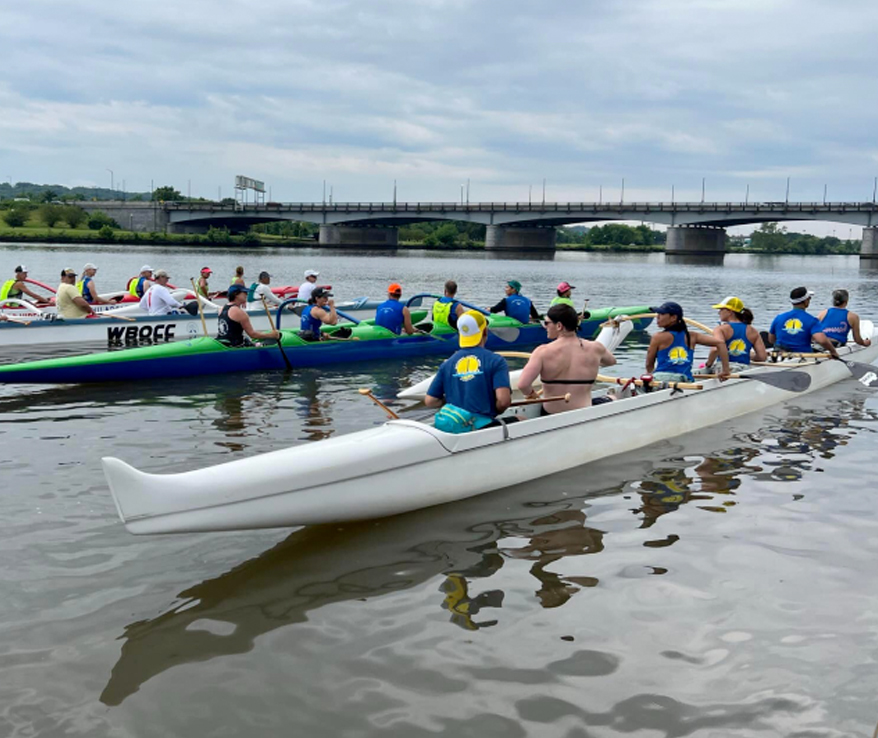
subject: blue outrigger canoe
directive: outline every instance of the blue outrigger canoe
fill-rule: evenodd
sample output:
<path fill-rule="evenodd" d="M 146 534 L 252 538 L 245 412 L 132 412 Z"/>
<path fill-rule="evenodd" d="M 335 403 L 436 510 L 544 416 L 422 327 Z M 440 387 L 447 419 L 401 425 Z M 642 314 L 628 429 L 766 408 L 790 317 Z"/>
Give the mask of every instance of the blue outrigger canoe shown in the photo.
<path fill-rule="evenodd" d="M 272 371 L 383 359 L 409 358 L 431 355 L 451 355 L 458 347 L 457 332 L 447 326 L 422 324 L 428 313 L 424 310 L 412 311 L 412 320 L 423 332 L 412 335 L 397 335 L 371 321 L 358 321 L 348 316 L 352 323 L 325 328 L 326 340 L 311 343 L 300 337 L 297 330 L 280 329 L 281 339 L 267 345 L 232 348 L 213 338 L 205 337 L 165 344 L 20 363 L 0 366 L 0 383 L 11 384 L 28 383 L 51 384 L 95 383 L 176 378 L 236 372 Z M 539 323 L 523 324 L 507 316 L 489 315 L 489 350 L 504 350 L 537 345 L 547 341 L 546 329 Z M 592 338 L 599 332 L 601 323 L 612 317 L 648 312 L 648 307 L 637 306 L 596 310 L 580 325 L 579 334 L 585 338 Z M 643 329 L 651 322 L 651 318 L 635 319 L 635 329 Z M 283 305 L 277 311 L 276 324 L 280 327 Z"/>

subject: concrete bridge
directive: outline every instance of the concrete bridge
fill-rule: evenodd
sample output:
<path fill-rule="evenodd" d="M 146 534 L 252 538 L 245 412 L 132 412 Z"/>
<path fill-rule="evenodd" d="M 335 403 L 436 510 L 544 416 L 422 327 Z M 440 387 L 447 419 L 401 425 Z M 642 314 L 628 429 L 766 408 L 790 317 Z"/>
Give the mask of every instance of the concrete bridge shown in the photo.
<path fill-rule="evenodd" d="M 607 221 L 638 221 L 668 226 L 666 252 L 672 254 L 712 255 L 725 253 L 726 227 L 777 221 L 826 221 L 864 227 L 861 259 L 878 259 L 878 205 L 874 202 L 820 203 L 794 202 L 736 203 L 728 202 L 666 203 L 350 203 L 306 203 L 224 204 L 204 202 L 135 202 L 107 201 L 77 203 L 87 210 L 103 210 L 124 228 L 140 231 L 164 231 L 182 233 L 205 233 L 210 226 L 241 232 L 255 224 L 287 220 L 318 224 L 320 244 L 394 248 L 398 245 L 398 226 L 427 221 L 460 221 L 486 225 L 486 250 L 554 251 L 558 225 Z"/>

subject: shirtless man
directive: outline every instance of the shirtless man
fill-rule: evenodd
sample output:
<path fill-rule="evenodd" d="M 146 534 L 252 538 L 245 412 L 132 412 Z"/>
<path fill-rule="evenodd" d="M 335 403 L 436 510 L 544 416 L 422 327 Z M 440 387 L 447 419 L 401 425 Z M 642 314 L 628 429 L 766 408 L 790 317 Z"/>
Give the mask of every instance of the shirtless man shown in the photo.
<path fill-rule="evenodd" d="M 574 308 L 563 304 L 551 307 L 544 322 L 551 343 L 539 347 L 533 352 L 518 381 L 518 388 L 528 399 L 537 397 L 532 384 L 540 377 L 548 395 L 570 394 L 570 402 L 559 401 L 542 404 L 543 414 L 550 414 L 592 406 L 591 388 L 600 368 L 616 364 L 616 360 L 611 352 L 599 342 L 581 340 L 576 333 L 578 326 L 578 316 Z M 599 398 L 599 402 L 608 401 L 603 398 Z"/>

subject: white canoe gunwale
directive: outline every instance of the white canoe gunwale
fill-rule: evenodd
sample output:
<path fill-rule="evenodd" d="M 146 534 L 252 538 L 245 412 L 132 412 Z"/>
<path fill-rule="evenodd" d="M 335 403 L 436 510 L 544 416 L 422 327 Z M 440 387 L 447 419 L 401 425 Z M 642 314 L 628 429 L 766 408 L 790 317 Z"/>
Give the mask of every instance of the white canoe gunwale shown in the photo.
<path fill-rule="evenodd" d="M 460 435 L 445 434 L 428 425 L 408 420 L 391 421 L 379 427 L 320 442 L 320 446 L 306 444 L 198 470 L 165 475 L 143 473 L 117 459 L 104 458 L 104 469 L 121 519 L 131 533 L 159 533 L 262 528 L 331 523 L 386 516 L 466 498 L 576 467 L 750 413 L 795 397 L 789 392 L 753 380 L 737 379 L 722 383 L 706 380 L 703 390 L 659 391 L 612 403 Z M 809 393 L 851 376 L 841 362 L 821 361 L 788 367 L 811 374 Z M 878 356 L 878 344 L 872 347 L 838 350 L 856 361 L 871 362 Z M 779 370 L 777 365 L 753 372 Z"/>

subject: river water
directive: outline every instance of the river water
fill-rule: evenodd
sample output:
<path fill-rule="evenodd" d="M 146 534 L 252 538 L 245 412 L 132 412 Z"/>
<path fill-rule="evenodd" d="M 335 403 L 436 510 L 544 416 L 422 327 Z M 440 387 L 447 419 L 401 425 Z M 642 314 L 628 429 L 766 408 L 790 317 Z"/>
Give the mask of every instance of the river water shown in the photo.
<path fill-rule="evenodd" d="M 388 519 L 306 529 L 134 538 L 120 524 L 100 468 L 101 456 L 117 456 L 146 471 L 181 471 L 336 436 L 383 422 L 382 413 L 355 391 L 366 385 L 385 398 L 432 372 L 439 358 L 270 374 L 113 386 L 0 388 L 0 557 L 0 736 L 517 736 L 870 736 L 878 719 L 878 608 L 878 504 L 873 487 L 878 409 L 877 395 L 851 380 L 741 419 L 571 471 L 466 501 Z M 734 293 L 752 307 L 763 329 L 793 287 L 804 284 L 818 292 L 815 305 L 826 306 L 832 288 L 845 286 L 861 316 L 878 316 L 878 282 L 851 257 L 726 257 L 725 266 L 667 262 L 663 255 L 559 254 L 547 261 L 419 252 L 370 255 L 313 250 L 249 251 L 0 246 L 4 274 L 25 261 L 33 277 L 56 285 L 60 268 L 95 261 L 101 290 L 116 289 L 144 263 L 169 270 L 178 284 L 208 263 L 224 285 L 239 262 L 250 276 L 266 267 L 278 284 L 300 282 L 303 269 L 317 267 L 340 299 L 379 294 L 394 280 L 409 293 L 438 290 L 447 277 L 458 279 L 461 297 L 487 305 L 501 298 L 504 280 L 518 278 L 543 307 L 557 282 L 568 279 L 593 306 L 651 304 L 676 297 L 694 318 L 714 322 L 709 304 Z M 646 351 L 643 338 L 625 343 L 620 374 L 639 372 Z"/>

